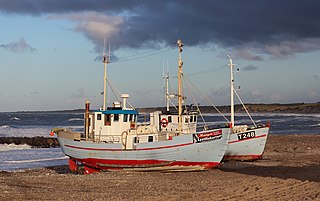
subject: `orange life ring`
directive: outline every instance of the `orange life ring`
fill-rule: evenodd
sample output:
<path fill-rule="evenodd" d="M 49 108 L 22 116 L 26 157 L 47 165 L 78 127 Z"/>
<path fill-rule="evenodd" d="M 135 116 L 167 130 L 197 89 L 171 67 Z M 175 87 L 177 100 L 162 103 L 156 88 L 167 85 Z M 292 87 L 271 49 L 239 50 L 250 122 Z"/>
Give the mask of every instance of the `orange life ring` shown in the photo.
<path fill-rule="evenodd" d="M 168 123 L 168 120 L 166 118 L 162 118 L 161 123 L 162 127 L 165 127 L 163 128 L 167 127 Z"/>

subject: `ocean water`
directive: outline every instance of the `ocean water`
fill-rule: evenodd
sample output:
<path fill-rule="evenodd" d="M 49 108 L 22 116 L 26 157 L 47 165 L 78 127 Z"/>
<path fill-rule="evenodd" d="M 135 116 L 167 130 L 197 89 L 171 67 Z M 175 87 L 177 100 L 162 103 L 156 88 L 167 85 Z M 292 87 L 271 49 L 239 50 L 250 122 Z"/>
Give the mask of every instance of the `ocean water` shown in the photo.
<path fill-rule="evenodd" d="M 0 113 L 0 137 L 32 137 L 39 136 L 50 137 L 49 134 L 52 128 L 59 127 L 68 128 L 77 131 L 83 131 L 83 113 L 69 112 L 8 112 L 4 113 Z M 24 169 L 44 167 L 58 165 L 66 165 L 68 162 L 67 158 L 59 148 L 32 148 L 27 145 L 14 145 L 0 144 L 0 170 L 11 171 L 23 171 Z M 257 124 L 269 121 L 271 125 L 270 134 L 320 134 L 320 114 L 292 114 L 256 113 L 251 115 Z M 198 117 L 198 123 L 199 127 L 203 126 L 205 122 L 210 125 L 215 125 L 222 124 L 226 122 L 219 114 L 205 114 L 203 118 Z M 246 114 L 237 114 L 235 118 L 235 124 L 244 124 L 253 125 Z M 149 120 L 142 115 L 140 115 L 138 121 L 142 123 L 146 120 L 147 122 Z"/>

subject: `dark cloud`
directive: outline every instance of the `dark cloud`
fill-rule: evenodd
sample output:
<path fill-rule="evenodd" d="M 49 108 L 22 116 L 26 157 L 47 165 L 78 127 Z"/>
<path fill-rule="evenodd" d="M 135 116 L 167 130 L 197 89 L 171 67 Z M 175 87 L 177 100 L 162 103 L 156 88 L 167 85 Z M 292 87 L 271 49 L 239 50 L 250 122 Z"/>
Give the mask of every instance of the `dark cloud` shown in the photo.
<path fill-rule="evenodd" d="M 10 0 L 1 0 L 0 5 L 0 11 L 7 13 L 38 15 L 44 14 L 50 15 L 50 19 L 67 19 L 76 23 L 74 30 L 83 34 L 95 44 L 98 50 L 103 37 L 110 41 L 115 49 L 124 47 L 135 48 L 156 48 L 162 45 L 173 45 L 177 38 L 182 38 L 187 46 L 208 45 L 224 48 L 230 48 L 238 50 L 238 56 L 250 60 L 263 60 L 267 56 L 274 58 L 281 58 L 291 56 L 296 53 L 300 53 L 320 50 L 320 14 L 319 10 L 320 1 L 308 0 L 284 0 L 280 1 L 272 0 L 265 1 L 243 0 L 231 0 L 227 1 L 213 0 L 196 1 L 192 0 L 164 0 L 160 1 L 138 0 L 131 1 L 119 0 L 94 0 L 90 1 L 84 0 L 54 0 L 20 0 L 19 2 Z"/>
<path fill-rule="evenodd" d="M 243 66 L 242 70 L 247 71 L 253 71 L 258 69 L 258 67 L 257 66 L 249 65 L 244 67 Z"/>
<path fill-rule="evenodd" d="M 28 44 L 24 38 L 19 39 L 21 40 L 15 42 L 11 42 L 7 44 L 0 44 L 0 47 L 10 51 L 12 52 L 21 53 L 33 52 L 36 51 L 36 48 L 33 47 L 29 44 Z"/>

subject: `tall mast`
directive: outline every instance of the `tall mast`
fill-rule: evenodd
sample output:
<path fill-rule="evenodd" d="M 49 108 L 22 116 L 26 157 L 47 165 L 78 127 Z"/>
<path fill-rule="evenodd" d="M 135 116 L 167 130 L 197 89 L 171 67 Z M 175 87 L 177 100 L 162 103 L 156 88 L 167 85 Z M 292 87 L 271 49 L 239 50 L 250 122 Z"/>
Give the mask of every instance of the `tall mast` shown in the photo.
<path fill-rule="evenodd" d="M 182 48 L 183 46 L 182 40 L 180 39 L 178 39 L 177 43 L 179 50 L 178 68 L 178 109 L 179 119 L 178 130 L 180 133 L 181 135 L 182 129 L 182 103 L 183 99 L 182 88 L 182 70 L 183 64 L 181 54 L 183 50 Z"/>
<path fill-rule="evenodd" d="M 103 60 L 102 62 L 104 63 L 104 90 L 103 94 L 104 98 L 103 103 L 103 110 L 106 110 L 107 106 L 106 108 L 107 98 L 107 64 L 110 63 L 110 44 L 109 47 L 109 52 L 107 56 L 106 51 L 104 47 Z M 104 45 L 105 47 L 105 44 Z"/>
<path fill-rule="evenodd" d="M 230 121 L 232 128 L 234 125 L 234 84 L 233 71 L 233 67 L 237 64 L 233 64 L 232 61 L 232 59 L 230 55 L 226 55 L 229 57 L 229 62 L 231 62 L 227 65 L 230 67 L 230 100 L 231 98 L 230 102 L 231 112 L 230 110 L 231 115 L 230 117 Z"/>
<path fill-rule="evenodd" d="M 170 102 L 169 98 L 170 100 L 169 93 L 169 75 L 167 72 L 164 77 L 165 79 L 165 93 L 166 105 L 166 109 L 168 113 L 170 109 Z"/>

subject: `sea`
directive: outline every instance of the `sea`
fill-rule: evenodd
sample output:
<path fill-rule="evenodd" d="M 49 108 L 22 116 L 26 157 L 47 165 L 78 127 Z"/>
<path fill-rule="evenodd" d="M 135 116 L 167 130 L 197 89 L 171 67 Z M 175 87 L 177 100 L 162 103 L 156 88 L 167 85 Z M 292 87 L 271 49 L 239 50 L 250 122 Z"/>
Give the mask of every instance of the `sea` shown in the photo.
<path fill-rule="evenodd" d="M 52 128 L 61 127 L 70 129 L 75 131 L 82 132 L 84 122 L 83 113 L 77 112 L 63 112 L 59 111 L 57 112 L 4 112 L 0 113 L 0 137 L 35 137 L 37 136 L 50 137 L 49 134 Z M 24 171 L 27 169 L 40 168 L 68 164 L 68 158 L 62 152 L 60 148 L 33 148 L 28 145 L 0 144 L 0 171 Z M 256 124 L 269 122 L 271 126 L 270 131 L 271 135 L 278 134 L 276 135 L 296 134 L 300 135 L 307 134 L 320 134 L 320 114 L 299 114 L 277 113 L 252 113 L 252 118 Z M 203 126 L 205 122 L 210 125 L 216 125 L 225 123 L 227 121 L 218 114 L 206 114 L 202 117 L 198 116 L 198 123 L 199 127 Z M 245 114 L 236 114 L 235 120 L 235 124 L 243 124 L 252 125 L 250 118 Z M 138 122 L 142 124 L 149 120 L 143 115 L 139 115 Z"/>

